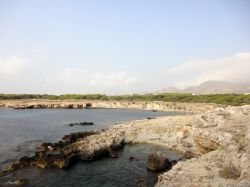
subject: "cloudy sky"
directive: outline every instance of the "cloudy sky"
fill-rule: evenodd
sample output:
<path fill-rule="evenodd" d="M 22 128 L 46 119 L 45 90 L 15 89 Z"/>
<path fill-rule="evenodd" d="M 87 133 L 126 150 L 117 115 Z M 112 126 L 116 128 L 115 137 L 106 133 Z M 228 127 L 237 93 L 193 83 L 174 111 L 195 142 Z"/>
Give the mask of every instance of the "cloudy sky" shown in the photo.
<path fill-rule="evenodd" d="M 97 0 L 85 1 L 43 0 L 37 1 L 25 0 L 21 1 L 15 0 L 0 0 L 0 93 L 48 93 L 52 94 L 75 93 L 96 93 L 119 94 L 158 90 L 172 86 L 182 88 L 195 85 L 208 80 L 222 80 L 250 84 L 250 0 L 209 0 L 205 1 L 193 0 L 186 1 L 178 0 Z"/>

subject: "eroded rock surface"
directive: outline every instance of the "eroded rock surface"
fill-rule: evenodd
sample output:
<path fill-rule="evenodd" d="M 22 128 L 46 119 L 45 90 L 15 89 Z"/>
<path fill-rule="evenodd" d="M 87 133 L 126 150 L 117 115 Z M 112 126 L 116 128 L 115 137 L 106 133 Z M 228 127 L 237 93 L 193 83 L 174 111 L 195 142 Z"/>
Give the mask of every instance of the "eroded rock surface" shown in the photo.
<path fill-rule="evenodd" d="M 246 187 L 250 186 L 250 110 L 250 106 L 243 106 L 241 107 L 235 107 L 219 108 L 196 117 L 200 122 L 192 126 L 191 136 L 194 140 L 194 144 L 199 152 L 200 156 L 184 161 L 179 162 L 168 172 L 161 175 L 158 180 L 157 187 L 166 186 L 172 187 L 183 186 L 189 187 L 198 186 L 237 186 Z"/>

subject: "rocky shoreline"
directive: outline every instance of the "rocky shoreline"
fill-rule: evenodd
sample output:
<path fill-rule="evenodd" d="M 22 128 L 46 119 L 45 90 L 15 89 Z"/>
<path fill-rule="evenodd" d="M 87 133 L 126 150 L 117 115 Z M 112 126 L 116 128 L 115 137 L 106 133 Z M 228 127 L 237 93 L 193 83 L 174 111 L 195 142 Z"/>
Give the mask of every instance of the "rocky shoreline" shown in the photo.
<path fill-rule="evenodd" d="M 197 103 L 183 103 L 173 102 L 151 101 L 112 101 L 90 100 L 51 100 L 41 99 L 25 100 L 19 99 L 21 100 L 0 100 L 0 107 L 19 109 L 32 109 L 55 108 L 79 109 L 85 108 L 89 109 L 100 108 L 104 108 L 127 109 L 140 109 L 156 111 L 177 111 L 192 112 L 196 113 L 199 112 L 203 112 L 214 109 L 222 105 L 215 104 L 209 103 L 211 104 Z"/>
<path fill-rule="evenodd" d="M 240 186 L 245 187 L 250 186 L 250 106 L 230 107 L 217 107 L 202 113 L 193 115 L 187 115 L 160 117 L 153 119 L 138 120 L 127 123 L 114 125 L 106 129 L 94 132 L 65 136 L 64 139 L 56 144 L 43 144 L 38 147 L 35 156 L 31 158 L 22 158 L 16 163 L 5 170 L 1 174 L 7 174 L 17 169 L 31 165 L 43 168 L 52 167 L 64 168 L 70 166 L 71 163 L 77 160 L 89 161 L 101 156 L 107 156 L 116 157 L 116 150 L 122 148 L 124 144 L 135 143 L 147 143 L 161 145 L 177 152 L 181 153 L 188 159 L 178 162 L 168 171 L 159 176 L 156 187 L 168 186 L 172 187 L 183 186 L 191 187 L 196 186 Z M 158 105 L 152 108 L 159 109 Z"/>

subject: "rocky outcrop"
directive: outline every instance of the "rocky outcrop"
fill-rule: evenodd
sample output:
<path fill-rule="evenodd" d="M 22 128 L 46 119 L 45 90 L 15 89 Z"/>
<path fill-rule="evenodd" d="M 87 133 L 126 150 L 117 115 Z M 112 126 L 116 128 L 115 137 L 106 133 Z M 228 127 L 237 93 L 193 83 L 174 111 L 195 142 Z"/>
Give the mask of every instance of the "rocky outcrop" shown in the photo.
<path fill-rule="evenodd" d="M 250 106 L 244 106 L 240 107 L 233 107 L 219 108 L 205 113 L 201 115 L 195 116 L 200 121 L 197 123 L 192 125 L 192 129 L 190 134 L 190 138 L 193 139 L 193 144 L 197 149 L 198 156 L 188 160 L 179 162 L 169 171 L 159 176 L 158 180 L 157 187 L 169 186 L 172 187 L 183 186 L 187 187 L 198 186 L 231 186 L 248 187 L 250 183 L 250 114 Z"/>
<path fill-rule="evenodd" d="M 166 156 L 159 152 L 155 152 L 157 153 L 153 153 L 149 154 L 147 162 L 147 169 L 155 171 L 161 171 L 167 169 L 171 167 L 171 163 Z"/>
<path fill-rule="evenodd" d="M 124 135 L 125 135 L 124 131 L 115 131 L 107 129 L 95 135 L 91 136 L 89 136 L 81 140 L 67 146 L 64 150 L 64 154 L 69 155 L 71 155 L 77 153 L 77 155 L 78 159 L 83 160 L 92 160 L 96 158 L 104 155 L 108 155 L 112 157 L 114 157 L 114 151 L 119 149 L 123 147 L 124 145 Z"/>
<path fill-rule="evenodd" d="M 14 171 L 25 167 L 34 166 L 41 168 L 45 168 L 52 167 L 59 168 L 61 169 L 69 167 L 71 163 L 72 163 L 78 159 L 78 153 L 73 151 L 69 153 L 70 152 L 68 152 L 64 150 L 68 150 L 68 146 L 76 142 L 89 136 L 97 134 L 101 132 L 102 131 L 88 131 L 86 132 L 72 133 L 63 137 L 62 141 L 60 141 L 56 143 L 44 143 L 36 147 L 35 155 L 31 157 L 27 157 L 25 156 L 19 159 L 17 162 L 10 165 L 7 168 L 0 172 L 0 176 L 2 175 L 6 175 Z"/>
<path fill-rule="evenodd" d="M 64 136 L 63 140 L 56 143 L 44 143 L 38 146 L 36 149 L 35 155 L 32 157 L 24 157 L 20 158 L 17 162 L 12 164 L 0 173 L 0 175 L 6 175 L 16 170 L 26 167 L 33 166 L 41 168 L 47 168 L 52 167 L 61 169 L 66 168 L 71 166 L 71 164 L 77 161 L 90 161 L 95 159 L 99 157 L 104 157 L 108 156 L 113 158 L 118 156 L 116 151 L 124 146 L 124 132 L 116 132 L 108 130 L 101 130 L 99 131 L 94 131 L 77 133 L 73 133 L 69 135 Z"/>

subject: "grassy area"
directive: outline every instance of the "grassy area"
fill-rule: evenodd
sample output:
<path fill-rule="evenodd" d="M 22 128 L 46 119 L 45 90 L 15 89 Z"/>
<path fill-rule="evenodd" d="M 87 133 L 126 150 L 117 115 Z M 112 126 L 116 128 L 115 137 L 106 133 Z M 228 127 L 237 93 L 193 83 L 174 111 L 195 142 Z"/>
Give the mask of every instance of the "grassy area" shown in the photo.
<path fill-rule="evenodd" d="M 194 95 L 187 93 L 168 93 L 164 94 L 160 94 L 130 95 L 124 95 L 110 96 L 98 94 L 87 94 L 83 95 L 79 94 L 52 95 L 48 95 L 44 94 L 45 95 L 31 94 L 0 94 L 0 98 L 1 100 L 12 99 L 49 99 L 56 100 L 73 99 L 77 99 L 100 100 L 115 100 L 119 101 L 123 100 L 134 101 L 155 101 L 178 102 L 201 103 L 213 103 L 229 105 L 239 105 L 250 104 L 250 95 L 238 94 L 222 94 L 200 95 Z"/>

